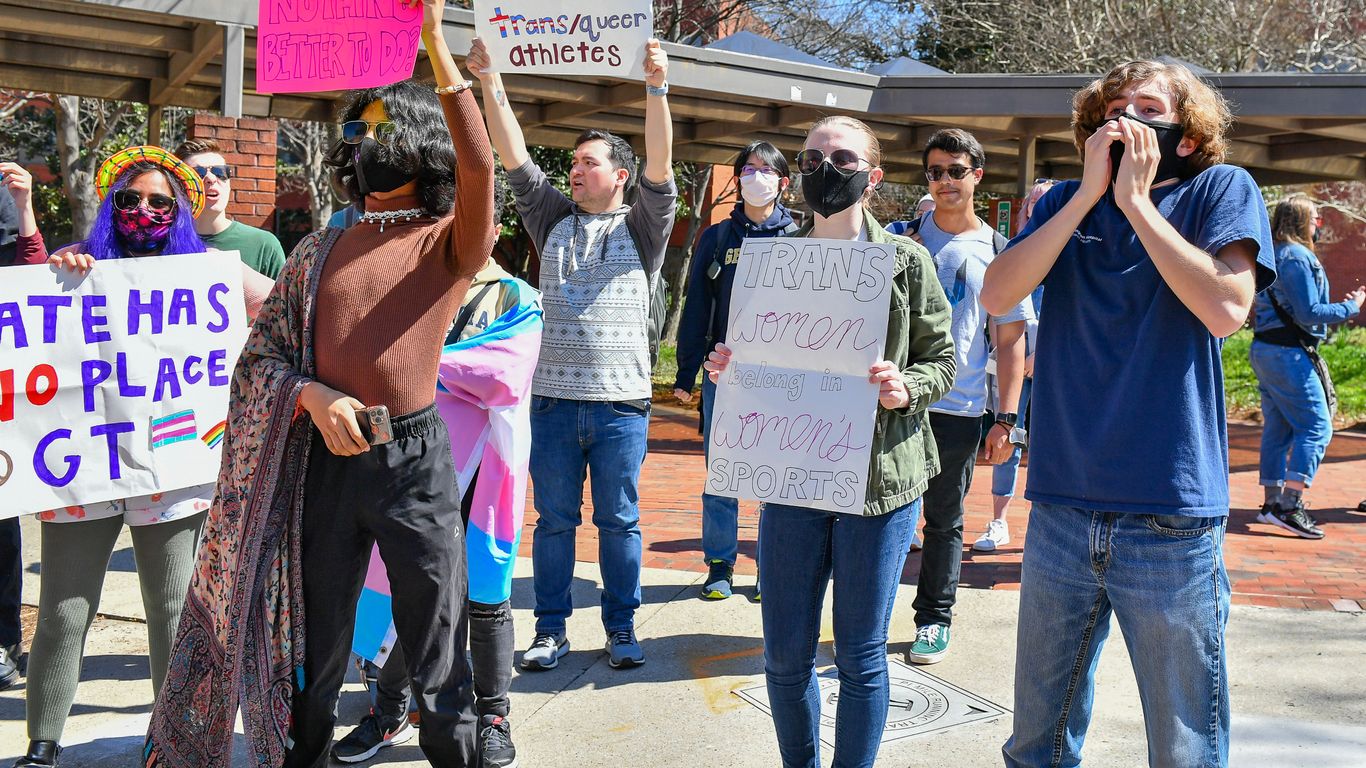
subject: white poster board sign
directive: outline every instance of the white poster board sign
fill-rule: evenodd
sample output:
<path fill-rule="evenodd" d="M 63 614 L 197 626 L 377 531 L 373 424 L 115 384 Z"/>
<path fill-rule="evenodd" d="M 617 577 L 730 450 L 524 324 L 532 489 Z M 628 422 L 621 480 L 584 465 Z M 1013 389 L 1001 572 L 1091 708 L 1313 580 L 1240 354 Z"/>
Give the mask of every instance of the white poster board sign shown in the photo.
<path fill-rule="evenodd" d="M 726 343 L 734 356 L 718 382 L 711 426 L 706 490 L 712 494 L 850 513 L 860 513 L 864 503 L 879 387 L 869 381 L 869 368 L 883 357 L 895 251 L 891 245 L 852 241 L 799 238 L 763 238 L 744 241 L 731 296 Z"/>
<path fill-rule="evenodd" d="M 653 35 L 653 6 L 650 0 L 615 0 L 606 6 L 587 6 L 567 0 L 475 0 L 475 35 L 482 39 L 489 53 L 493 71 L 504 73 L 533 72 L 539 74 L 560 74 L 610 76 L 628 79 L 642 80 L 645 44 Z"/>
<path fill-rule="evenodd" d="M 0 278 L 0 518 L 177 489 L 217 481 L 231 376 L 248 331 L 242 292 L 240 259 L 235 251 L 101 261 L 85 277 L 47 266 L 7 267 Z"/>

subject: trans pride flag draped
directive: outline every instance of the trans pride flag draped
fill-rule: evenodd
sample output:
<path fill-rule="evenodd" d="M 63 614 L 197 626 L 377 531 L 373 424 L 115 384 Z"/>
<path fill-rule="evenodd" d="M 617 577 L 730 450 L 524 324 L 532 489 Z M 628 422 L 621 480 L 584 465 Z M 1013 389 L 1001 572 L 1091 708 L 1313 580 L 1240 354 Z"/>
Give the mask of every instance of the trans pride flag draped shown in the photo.
<path fill-rule="evenodd" d="M 510 597 L 513 567 L 520 538 L 525 507 L 530 447 L 530 391 L 542 335 L 542 311 L 538 292 L 517 278 L 504 278 L 502 288 L 517 298 L 516 305 L 504 312 L 483 331 L 444 347 L 438 373 L 436 404 L 448 428 L 459 485 L 463 495 L 478 469 L 466 533 L 470 601 L 497 605 Z M 352 651 L 382 667 L 395 641 L 388 580 L 377 547 L 372 554 L 364 590 L 358 605 Z"/>

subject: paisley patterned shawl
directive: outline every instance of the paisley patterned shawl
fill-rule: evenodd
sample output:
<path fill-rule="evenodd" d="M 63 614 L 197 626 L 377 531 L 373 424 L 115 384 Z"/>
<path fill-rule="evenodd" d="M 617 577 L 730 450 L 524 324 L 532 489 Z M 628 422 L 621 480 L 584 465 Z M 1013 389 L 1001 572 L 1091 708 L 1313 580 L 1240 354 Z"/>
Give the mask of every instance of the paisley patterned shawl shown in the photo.
<path fill-rule="evenodd" d="M 315 371 L 312 340 L 316 291 L 325 258 L 342 231 L 330 229 L 309 235 L 297 246 L 258 315 L 234 373 L 220 477 L 170 659 L 170 668 L 155 705 L 144 749 L 144 765 L 165 768 L 231 768 L 235 718 L 240 700 L 252 765 L 273 768 L 283 763 L 293 694 L 303 666 L 304 632 L 300 547 L 303 491 L 312 427 L 307 416 L 295 419 L 298 396 Z"/>

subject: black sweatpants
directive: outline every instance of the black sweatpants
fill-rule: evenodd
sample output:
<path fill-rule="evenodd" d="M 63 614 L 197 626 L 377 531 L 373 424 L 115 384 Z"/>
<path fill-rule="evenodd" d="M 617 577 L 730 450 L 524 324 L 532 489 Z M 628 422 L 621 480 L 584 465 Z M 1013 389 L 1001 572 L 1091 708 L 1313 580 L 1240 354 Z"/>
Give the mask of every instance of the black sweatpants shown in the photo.
<path fill-rule="evenodd" d="M 931 412 L 929 418 L 941 465 L 941 472 L 931 479 L 922 497 L 922 516 L 924 520 L 922 559 L 913 606 L 917 628 L 932 624 L 950 625 L 960 576 L 963 547 L 964 501 L 971 484 L 977 451 L 982 439 L 982 418 L 951 415 Z"/>
<path fill-rule="evenodd" d="M 465 542 L 447 429 L 434 406 L 392 420 L 394 440 L 355 457 L 339 457 L 328 451 L 319 433 L 314 437 L 305 489 L 302 556 L 305 610 L 305 659 L 301 689 L 294 694 L 292 744 L 284 762 L 285 768 L 324 768 L 335 723 L 335 709 L 351 648 L 357 603 L 374 543 L 383 555 L 393 595 L 393 616 L 421 715 L 420 745 L 428 761 L 437 768 L 463 768 L 476 765 L 476 730 L 470 669 L 463 653 L 467 638 Z"/>
<path fill-rule="evenodd" d="M 18 517 L 0 520 L 0 646 L 14 646 L 19 644 L 21 640 L 20 614 L 22 582 L 22 554 L 20 521 Z"/>

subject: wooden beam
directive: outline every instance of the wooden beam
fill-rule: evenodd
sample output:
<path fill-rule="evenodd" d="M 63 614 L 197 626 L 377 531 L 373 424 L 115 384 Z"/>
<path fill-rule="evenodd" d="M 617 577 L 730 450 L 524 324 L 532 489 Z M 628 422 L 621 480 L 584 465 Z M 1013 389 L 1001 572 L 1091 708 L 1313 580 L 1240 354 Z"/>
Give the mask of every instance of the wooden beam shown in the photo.
<path fill-rule="evenodd" d="M 0 62 L 0 86 L 21 90 L 29 90 L 97 98 L 140 102 L 147 103 L 147 90 L 146 81 L 131 80 L 125 77 L 38 68 L 32 66 L 8 64 Z"/>
<path fill-rule="evenodd" d="M 193 34 L 191 50 L 174 52 L 166 65 L 166 76 L 154 79 L 150 87 L 152 104 L 166 104 L 173 92 L 187 84 L 191 78 L 223 50 L 223 33 L 217 25 L 205 23 L 197 25 Z"/>
<path fill-rule="evenodd" d="M 44 45 L 39 43 L 0 38 L 0 60 L 8 64 L 46 69 L 105 75 L 121 76 L 138 79 L 152 79 L 164 72 L 163 63 L 153 56 L 119 53 L 65 45 Z"/>
<path fill-rule="evenodd" d="M 44 8 L 26 0 L 23 4 L 3 3 L 5 28 L 77 41 L 97 39 L 133 47 L 175 51 L 190 50 L 192 36 L 189 30 L 181 27 L 105 18 L 96 19 L 50 7 Z"/>

